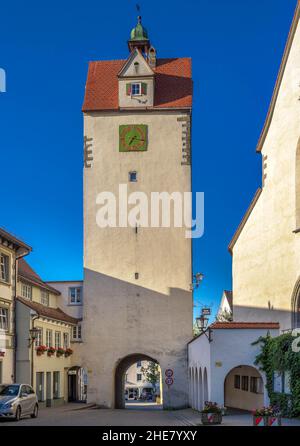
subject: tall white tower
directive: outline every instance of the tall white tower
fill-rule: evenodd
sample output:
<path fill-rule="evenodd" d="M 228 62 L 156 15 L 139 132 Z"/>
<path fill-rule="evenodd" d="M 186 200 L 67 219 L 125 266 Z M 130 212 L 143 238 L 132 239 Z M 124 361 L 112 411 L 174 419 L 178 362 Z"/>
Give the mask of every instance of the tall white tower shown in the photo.
<path fill-rule="evenodd" d="M 120 184 L 127 188 L 128 195 L 134 192 L 143 192 L 149 197 L 152 192 L 191 192 L 191 172 L 190 139 L 192 96 L 191 62 L 189 58 L 158 59 L 139 16 L 137 26 L 133 29 L 128 44 L 130 52 L 127 60 L 98 61 L 90 62 L 83 108 L 84 116 L 85 163 L 84 172 L 84 279 L 83 362 L 88 372 L 88 401 L 107 407 L 123 407 L 124 374 L 127 368 L 137 360 L 152 359 L 160 364 L 164 383 L 166 370 L 171 369 L 169 384 L 163 386 L 164 407 L 176 408 L 188 406 L 187 356 L 187 343 L 192 337 L 192 295 L 190 287 L 192 273 L 191 258 L 191 240 L 185 237 L 185 227 L 146 227 L 142 224 L 132 227 L 119 224 L 119 200 Z M 99 194 L 104 191 L 114 193 L 117 205 L 117 227 L 100 228 L 97 219 L 100 207 Z"/>

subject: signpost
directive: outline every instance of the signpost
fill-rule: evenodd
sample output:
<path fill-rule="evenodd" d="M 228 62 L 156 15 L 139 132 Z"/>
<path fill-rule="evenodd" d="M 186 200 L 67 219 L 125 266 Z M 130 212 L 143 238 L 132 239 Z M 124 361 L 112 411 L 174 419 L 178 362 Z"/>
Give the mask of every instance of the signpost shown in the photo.
<path fill-rule="evenodd" d="M 174 371 L 171 369 L 166 369 L 165 372 L 165 377 L 166 375 L 165 382 L 168 387 L 169 387 L 173 385 L 174 381 L 173 374 L 174 376 Z"/>

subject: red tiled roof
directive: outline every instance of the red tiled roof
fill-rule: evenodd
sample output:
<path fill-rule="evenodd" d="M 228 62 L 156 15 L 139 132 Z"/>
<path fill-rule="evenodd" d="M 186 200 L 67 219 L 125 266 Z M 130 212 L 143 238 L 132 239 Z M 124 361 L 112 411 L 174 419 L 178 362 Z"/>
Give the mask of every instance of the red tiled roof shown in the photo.
<path fill-rule="evenodd" d="M 154 108 L 190 108 L 192 105 L 192 95 L 193 85 L 191 77 L 191 58 L 170 58 L 168 59 L 157 59 L 157 65 L 153 70 L 155 73 L 155 99 Z M 84 102 L 82 111 L 115 110 L 119 110 L 118 97 L 118 79 L 117 75 L 122 68 L 126 60 L 114 60 L 112 61 L 98 61 L 90 62 L 88 72 Z"/>
<path fill-rule="evenodd" d="M 216 322 L 211 325 L 210 326 L 211 329 L 279 329 L 281 325 L 277 322 Z"/>
<path fill-rule="evenodd" d="M 70 316 L 65 313 L 59 308 L 55 308 L 47 307 L 39 303 L 25 299 L 19 296 L 18 295 L 17 300 L 31 309 L 40 315 L 50 319 L 69 323 L 74 325 L 78 323 L 80 320 Z"/>
<path fill-rule="evenodd" d="M 46 284 L 41 278 L 30 266 L 23 258 L 22 258 L 18 260 L 18 275 L 22 280 L 22 278 L 28 281 L 53 293 L 53 294 L 60 295 L 61 293 L 57 290 L 51 286 Z"/>

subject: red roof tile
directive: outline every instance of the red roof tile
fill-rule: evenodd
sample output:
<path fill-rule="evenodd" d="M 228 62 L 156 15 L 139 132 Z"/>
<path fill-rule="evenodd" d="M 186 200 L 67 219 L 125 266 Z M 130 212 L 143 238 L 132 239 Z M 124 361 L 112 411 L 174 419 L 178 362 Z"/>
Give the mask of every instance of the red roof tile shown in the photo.
<path fill-rule="evenodd" d="M 281 325 L 277 322 L 216 322 L 211 325 L 210 326 L 211 329 L 279 329 Z"/>
<path fill-rule="evenodd" d="M 66 322 L 71 324 L 74 325 L 78 323 L 80 320 L 70 316 L 65 313 L 59 308 L 55 308 L 47 307 L 39 303 L 25 299 L 19 296 L 18 295 L 17 300 L 40 315 L 45 317 L 49 319 Z"/>
<path fill-rule="evenodd" d="M 190 108 L 192 105 L 192 95 L 193 85 L 191 77 L 191 58 L 170 58 L 168 59 L 158 59 L 156 68 L 154 68 L 155 76 L 155 99 L 154 108 Z M 126 60 L 114 60 L 112 61 L 98 61 L 90 62 L 88 72 L 84 102 L 82 110 L 85 112 L 89 111 L 112 110 L 119 110 L 118 97 L 118 79 L 117 75 L 122 68 Z"/>
<path fill-rule="evenodd" d="M 45 283 L 41 278 L 30 266 L 23 258 L 22 258 L 18 260 L 18 275 L 22 280 L 22 278 L 29 282 L 34 284 L 51 292 L 57 295 L 58 295 L 62 294 L 57 290 L 51 286 Z"/>

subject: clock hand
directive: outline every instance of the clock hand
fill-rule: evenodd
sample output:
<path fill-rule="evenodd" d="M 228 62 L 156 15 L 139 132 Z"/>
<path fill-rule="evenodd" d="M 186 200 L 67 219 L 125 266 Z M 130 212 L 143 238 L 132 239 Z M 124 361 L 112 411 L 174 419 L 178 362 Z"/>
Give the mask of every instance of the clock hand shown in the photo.
<path fill-rule="evenodd" d="M 136 140 L 136 136 L 133 136 L 129 142 L 130 145 L 132 143 L 135 138 Z"/>

